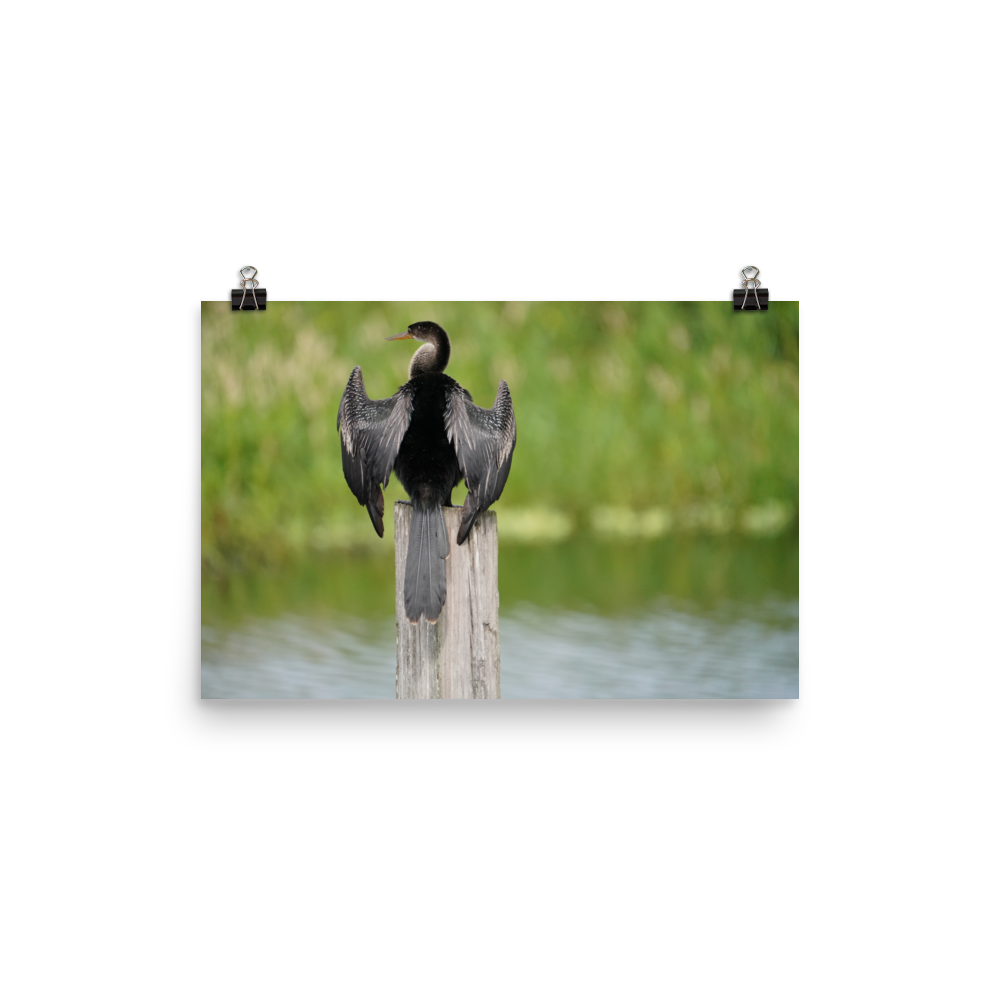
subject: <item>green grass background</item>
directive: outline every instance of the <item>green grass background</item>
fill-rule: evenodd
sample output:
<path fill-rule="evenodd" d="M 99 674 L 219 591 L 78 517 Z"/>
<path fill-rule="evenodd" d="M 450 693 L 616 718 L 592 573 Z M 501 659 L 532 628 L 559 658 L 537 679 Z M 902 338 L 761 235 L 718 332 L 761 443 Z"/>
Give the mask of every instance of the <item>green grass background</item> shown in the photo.
<path fill-rule="evenodd" d="M 335 415 L 351 367 L 361 364 L 369 396 L 389 396 L 404 380 L 415 342 L 387 343 L 382 339 L 423 318 L 438 321 L 451 335 L 453 351 L 448 371 L 484 406 L 491 406 L 501 376 L 510 384 L 519 431 L 510 479 L 497 506 L 502 543 L 532 544 L 585 536 L 634 540 L 696 535 L 773 536 L 795 531 L 798 511 L 798 303 L 775 302 L 763 313 L 734 313 L 731 303 L 437 303 L 269 302 L 266 312 L 232 312 L 229 303 L 202 303 L 202 566 L 212 576 L 293 562 L 307 556 L 382 545 L 343 478 Z M 404 494 L 393 478 L 386 493 L 387 505 Z"/>

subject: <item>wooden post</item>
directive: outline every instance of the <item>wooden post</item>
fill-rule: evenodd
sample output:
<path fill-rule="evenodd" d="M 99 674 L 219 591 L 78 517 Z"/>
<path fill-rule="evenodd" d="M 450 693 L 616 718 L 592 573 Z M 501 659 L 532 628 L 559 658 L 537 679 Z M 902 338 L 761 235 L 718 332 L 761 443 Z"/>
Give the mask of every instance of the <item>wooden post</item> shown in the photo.
<path fill-rule="evenodd" d="M 402 587 L 413 507 L 397 501 L 394 506 L 397 643 L 397 667 L 396 694 L 398 699 L 473 699 L 500 698 L 498 555 L 497 519 L 493 510 L 480 514 L 466 542 L 460 546 L 456 542 L 462 508 L 443 508 L 451 551 L 446 562 L 447 594 L 442 614 L 436 624 L 408 622 L 404 612 Z"/>

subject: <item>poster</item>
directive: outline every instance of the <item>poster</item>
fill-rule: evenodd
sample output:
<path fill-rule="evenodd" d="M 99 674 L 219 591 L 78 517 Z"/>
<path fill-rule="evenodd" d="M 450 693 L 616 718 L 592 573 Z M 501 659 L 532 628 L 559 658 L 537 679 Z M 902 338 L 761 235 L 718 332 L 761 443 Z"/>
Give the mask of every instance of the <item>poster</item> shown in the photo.
<path fill-rule="evenodd" d="M 234 312 L 228 303 L 205 302 L 202 306 L 202 692 L 203 698 L 280 699 L 396 698 L 397 648 L 393 508 L 408 497 L 394 473 L 386 486 L 384 538 L 345 480 L 337 414 L 351 373 L 360 365 L 368 397 L 387 400 L 407 381 L 414 340 L 387 341 L 424 320 L 447 330 L 451 349 L 446 371 L 484 408 L 492 407 L 503 379 L 516 415 L 516 445 L 495 511 L 498 537 L 500 696 L 505 699 L 793 698 L 798 697 L 798 302 L 772 302 L 765 312 L 738 312 L 727 302 L 268 302 L 266 310 Z M 456 506 L 465 501 L 465 483 L 453 491 Z"/>

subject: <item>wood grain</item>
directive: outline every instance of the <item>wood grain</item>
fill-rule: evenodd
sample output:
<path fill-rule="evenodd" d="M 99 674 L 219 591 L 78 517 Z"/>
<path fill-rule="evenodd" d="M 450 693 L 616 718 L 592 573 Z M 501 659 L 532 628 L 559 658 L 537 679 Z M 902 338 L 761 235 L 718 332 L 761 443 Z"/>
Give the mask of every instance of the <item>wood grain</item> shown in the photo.
<path fill-rule="evenodd" d="M 465 699 L 500 698 L 498 555 L 497 517 L 493 511 L 482 512 L 464 545 L 456 544 L 462 508 L 445 508 L 443 512 L 451 548 L 446 567 L 447 597 L 439 622 L 411 624 L 404 614 L 402 586 L 413 507 L 397 502 L 394 506 L 396 588 L 397 658 L 396 694 L 399 699 Z"/>

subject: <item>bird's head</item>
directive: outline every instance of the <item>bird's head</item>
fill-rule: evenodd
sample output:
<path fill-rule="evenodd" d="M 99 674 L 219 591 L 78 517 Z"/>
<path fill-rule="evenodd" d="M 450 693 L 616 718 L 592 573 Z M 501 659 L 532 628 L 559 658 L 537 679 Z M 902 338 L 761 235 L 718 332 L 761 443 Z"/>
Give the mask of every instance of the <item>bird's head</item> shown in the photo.
<path fill-rule="evenodd" d="M 410 325 L 405 332 L 384 339 L 393 340 L 413 339 L 424 342 L 412 357 L 409 371 L 410 377 L 431 372 L 443 372 L 450 358 L 450 343 L 447 333 L 437 323 L 430 321 L 421 321 Z"/>
<path fill-rule="evenodd" d="M 384 339 L 391 340 L 411 339 L 438 344 L 442 340 L 447 340 L 447 334 L 437 323 L 430 321 L 422 321 L 411 324 L 405 332 Z"/>

